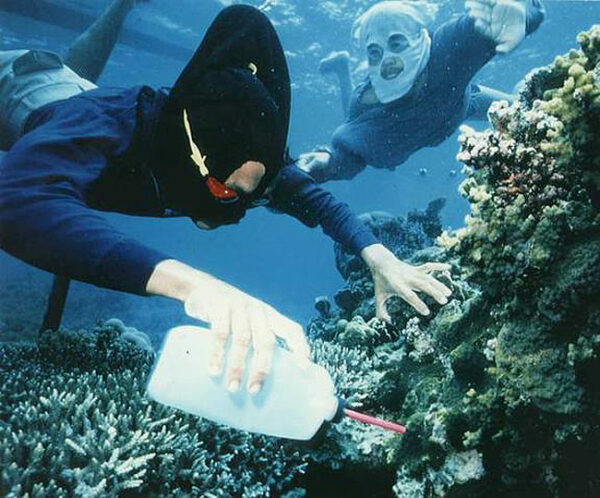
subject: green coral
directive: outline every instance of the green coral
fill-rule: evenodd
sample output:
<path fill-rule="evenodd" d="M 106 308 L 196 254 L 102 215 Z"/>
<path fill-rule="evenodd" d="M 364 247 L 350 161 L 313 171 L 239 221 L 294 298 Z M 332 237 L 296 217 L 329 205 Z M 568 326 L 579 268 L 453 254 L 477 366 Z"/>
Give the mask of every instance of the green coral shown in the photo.
<path fill-rule="evenodd" d="M 286 442 L 227 429 L 149 401 L 144 395 L 146 378 L 154 357 L 140 333 L 112 319 L 92 333 L 67 331 L 44 333 L 38 345 L 4 344 L 0 347 L 0 491 L 3 496 L 206 496 L 264 496 L 281 495 L 294 487 L 292 483 L 306 467 L 305 451 Z"/>
<path fill-rule="evenodd" d="M 505 287 L 518 280 L 519 297 L 540 286 L 554 262 L 559 260 L 562 251 L 555 251 L 558 241 L 594 237 L 600 223 L 598 216 L 600 161 L 600 87 L 593 77 L 598 65 L 597 47 L 600 36 L 600 26 L 594 26 L 590 31 L 579 36 L 583 49 L 558 58 L 551 67 L 533 74 L 528 79 L 520 102 L 511 108 L 501 102 L 492 108 L 490 115 L 494 128 L 480 133 L 465 128 L 460 140 L 462 149 L 458 156 L 466 165 L 469 176 L 460 189 L 471 203 L 472 211 L 465 228 L 441 238 L 442 244 L 460 254 L 470 280 L 477 281 L 492 297 L 505 292 Z M 590 255 L 597 254 L 597 247 L 590 247 Z"/>

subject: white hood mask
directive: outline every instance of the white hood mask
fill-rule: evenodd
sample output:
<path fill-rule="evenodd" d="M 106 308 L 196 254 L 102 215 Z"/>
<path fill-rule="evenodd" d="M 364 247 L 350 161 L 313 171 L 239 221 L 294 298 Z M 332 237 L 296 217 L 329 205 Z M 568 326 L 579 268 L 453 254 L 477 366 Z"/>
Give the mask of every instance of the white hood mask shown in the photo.
<path fill-rule="evenodd" d="M 418 77 L 429 61 L 431 42 L 427 27 L 433 20 L 437 8 L 425 2 L 385 1 L 375 5 L 363 14 L 354 24 L 352 34 L 354 40 L 359 46 L 363 53 L 367 55 L 367 47 L 374 44 L 382 49 L 381 56 L 376 64 L 371 63 L 368 68 L 370 80 L 376 95 L 380 102 L 387 103 L 402 97 L 410 91 Z M 399 51 L 393 51 L 390 46 L 389 41 L 393 35 L 401 35 L 402 39 L 407 41 L 406 47 Z M 391 75 L 386 78 L 382 77 L 382 67 L 391 65 L 400 71 L 397 75 Z"/>

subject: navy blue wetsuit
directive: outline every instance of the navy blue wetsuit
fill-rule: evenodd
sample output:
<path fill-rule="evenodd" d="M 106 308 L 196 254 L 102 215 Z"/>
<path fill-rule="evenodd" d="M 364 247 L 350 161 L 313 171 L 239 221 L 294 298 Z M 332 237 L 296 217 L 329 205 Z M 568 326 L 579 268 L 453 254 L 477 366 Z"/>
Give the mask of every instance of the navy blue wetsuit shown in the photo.
<path fill-rule="evenodd" d="M 477 91 L 477 86 L 471 84 L 472 77 L 495 55 L 495 43 L 475 30 L 473 20 L 466 15 L 441 25 L 433 34 L 430 58 L 426 67 L 413 89 L 403 97 L 388 103 L 362 104 L 360 98 L 370 85 L 367 79 L 353 90 L 347 121 L 337 128 L 332 138 L 330 164 L 321 177 L 317 171 L 314 176 L 318 181 L 352 178 L 368 165 L 378 168 L 394 169 L 420 148 L 439 145 L 471 114 L 479 112 L 476 96 L 471 93 Z M 543 20 L 544 10 L 539 0 L 529 0 L 526 33 L 533 33 Z"/>
<path fill-rule="evenodd" d="M 3 249 L 24 261 L 49 271 L 101 286 L 144 295 L 147 282 L 157 263 L 170 257 L 116 231 L 97 211 L 112 211 L 135 215 L 163 217 L 168 215 L 159 198 L 154 175 L 145 167 L 142 131 L 148 120 L 154 91 L 146 86 L 126 89 L 103 88 L 82 93 L 68 99 L 51 103 L 33 112 L 26 124 L 26 132 L 5 155 L 0 166 L 0 243 Z M 280 172 L 272 197 L 272 207 L 296 217 L 309 226 L 321 225 L 325 233 L 356 252 L 377 241 L 370 231 L 355 218 L 346 205 L 339 202 L 315 184 L 312 178 L 293 166 L 287 166 Z"/>

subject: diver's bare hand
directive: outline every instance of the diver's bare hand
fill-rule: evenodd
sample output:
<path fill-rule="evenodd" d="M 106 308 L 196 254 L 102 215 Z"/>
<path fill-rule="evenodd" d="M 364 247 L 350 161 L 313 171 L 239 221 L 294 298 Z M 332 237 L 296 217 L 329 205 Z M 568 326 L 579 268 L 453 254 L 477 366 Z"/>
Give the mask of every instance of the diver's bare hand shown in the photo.
<path fill-rule="evenodd" d="M 446 271 L 450 269 L 450 265 L 443 263 L 427 263 L 417 267 L 409 265 L 396 258 L 394 254 L 381 244 L 372 244 L 361 251 L 361 256 L 370 269 L 373 277 L 375 292 L 376 312 L 378 317 L 390 323 L 391 319 L 386 307 L 386 301 L 393 296 L 398 296 L 407 302 L 423 315 L 428 315 L 430 311 L 423 301 L 418 297 L 417 292 L 425 292 L 441 304 L 446 304 L 451 292 L 446 286 L 431 276 L 429 272 L 438 271 Z"/>
<path fill-rule="evenodd" d="M 257 393 L 262 387 L 264 381 L 270 371 L 276 336 L 285 340 L 290 349 L 301 363 L 306 365 L 309 360 L 310 349 L 302 328 L 299 324 L 282 315 L 269 305 L 223 282 L 211 277 L 208 280 L 201 278 L 197 290 L 193 291 L 185 301 L 185 309 L 188 315 L 209 322 L 217 337 L 209 368 L 211 375 L 218 375 L 226 364 L 226 384 L 229 391 L 234 392 L 239 390 L 246 365 L 247 353 L 252 349 L 252 355 L 246 388 L 252 394 Z M 230 340 L 230 347 L 225 361 L 227 344 Z"/>
<path fill-rule="evenodd" d="M 329 170 L 331 155 L 329 152 L 323 151 L 315 151 L 301 154 L 300 155 L 296 163 L 299 168 L 308 173 L 316 179 L 320 179 L 329 176 Z"/>
<path fill-rule="evenodd" d="M 467 11 L 467 15 L 473 19 L 475 28 L 479 33 L 496 43 L 496 51 L 500 53 L 506 53 L 512 50 L 522 41 L 526 34 L 526 21 L 527 17 L 526 2 L 522 0 L 466 0 L 465 7 Z"/>

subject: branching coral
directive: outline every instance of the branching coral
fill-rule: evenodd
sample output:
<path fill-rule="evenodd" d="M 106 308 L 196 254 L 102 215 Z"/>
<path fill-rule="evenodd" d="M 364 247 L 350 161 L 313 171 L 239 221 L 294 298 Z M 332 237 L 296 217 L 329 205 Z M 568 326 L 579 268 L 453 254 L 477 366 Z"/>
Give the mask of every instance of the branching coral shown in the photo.
<path fill-rule="evenodd" d="M 36 344 L 4 344 L 0 346 L 0 491 L 3 496 L 33 496 L 198 496 L 215 497 L 302 496 L 309 449 L 303 445 L 228 429 L 152 402 L 144 396 L 146 379 L 155 356 L 144 334 L 112 318 L 91 332 L 64 330 L 44 333 Z M 312 343 L 313 359 L 326 367 L 332 376 L 340 396 L 361 407 L 380 378 L 367 352 L 317 340 Z M 382 452 L 383 443 L 378 431 L 356 433 L 348 421 L 332 429 L 339 437 L 314 442 L 322 449 L 321 454 L 336 454 L 328 463 L 357 461 L 361 454 Z M 372 467 L 381 460 L 372 460 Z"/>
<path fill-rule="evenodd" d="M 0 350 L 0 492 L 3 496 L 117 496 L 264 496 L 281 495 L 292 487 L 291 483 L 305 468 L 304 452 L 288 443 L 227 429 L 175 411 L 150 401 L 144 395 L 146 377 L 153 358 L 140 335 L 117 321 L 112 320 L 92 333 L 63 331 L 56 333 L 48 332 L 41 338 L 39 349 L 33 345 L 1 345 Z"/>

